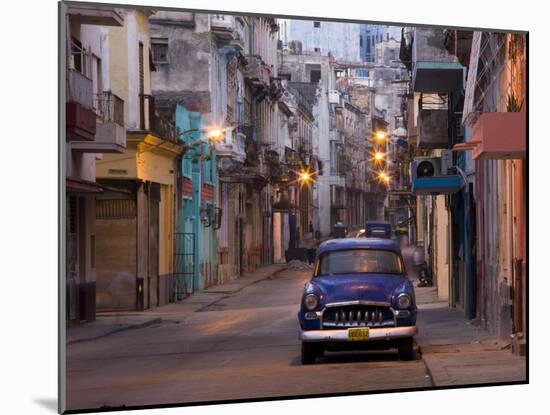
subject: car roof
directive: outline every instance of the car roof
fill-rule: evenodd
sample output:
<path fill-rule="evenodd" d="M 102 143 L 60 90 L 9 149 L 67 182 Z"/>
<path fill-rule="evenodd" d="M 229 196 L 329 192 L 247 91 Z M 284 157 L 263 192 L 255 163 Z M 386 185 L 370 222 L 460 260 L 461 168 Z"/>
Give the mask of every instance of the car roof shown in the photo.
<path fill-rule="evenodd" d="M 345 238 L 328 240 L 322 243 L 317 250 L 317 256 L 327 252 L 339 250 L 356 249 L 364 248 L 365 249 L 379 249 L 390 250 L 400 254 L 401 250 L 400 246 L 397 242 L 390 239 L 381 238 L 363 237 L 357 238 Z"/>
<path fill-rule="evenodd" d="M 391 223 L 387 221 L 366 221 L 366 224 L 368 225 L 372 224 L 375 225 L 391 225 Z"/>

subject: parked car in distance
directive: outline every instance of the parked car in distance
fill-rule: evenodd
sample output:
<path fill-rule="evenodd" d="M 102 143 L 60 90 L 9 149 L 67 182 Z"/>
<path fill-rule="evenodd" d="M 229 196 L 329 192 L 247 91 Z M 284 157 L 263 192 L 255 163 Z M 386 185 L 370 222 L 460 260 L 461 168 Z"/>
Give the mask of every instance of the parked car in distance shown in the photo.
<path fill-rule="evenodd" d="M 407 275 L 399 244 L 394 241 L 386 239 L 357 237 L 324 241 L 318 248 L 312 279 L 305 285 L 298 314 L 300 326 L 300 339 L 302 343 L 301 360 L 303 364 L 311 364 L 326 351 L 397 348 L 401 359 L 408 360 L 413 359 L 413 338 L 417 332 L 416 321 L 417 311 L 413 286 Z"/>
<path fill-rule="evenodd" d="M 391 239 L 392 235 L 392 230 L 390 222 L 376 221 L 367 221 L 365 227 L 365 235 L 363 235 L 367 237 L 371 237 L 386 238 Z"/>

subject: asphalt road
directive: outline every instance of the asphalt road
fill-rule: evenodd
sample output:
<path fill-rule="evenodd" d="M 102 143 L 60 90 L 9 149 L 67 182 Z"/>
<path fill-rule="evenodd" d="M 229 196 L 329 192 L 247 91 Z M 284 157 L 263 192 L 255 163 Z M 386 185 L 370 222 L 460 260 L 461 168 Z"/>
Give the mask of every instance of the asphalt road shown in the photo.
<path fill-rule="evenodd" d="M 328 353 L 314 365 L 304 366 L 300 364 L 300 346 L 296 314 L 303 286 L 311 271 L 286 270 L 273 277 L 249 286 L 239 292 L 190 315 L 165 321 L 160 325 L 125 331 L 96 340 L 72 344 L 67 348 L 67 409 L 186 403 L 211 401 L 256 398 L 427 387 L 432 385 L 422 360 L 400 361 L 395 351 L 347 353 Z"/>

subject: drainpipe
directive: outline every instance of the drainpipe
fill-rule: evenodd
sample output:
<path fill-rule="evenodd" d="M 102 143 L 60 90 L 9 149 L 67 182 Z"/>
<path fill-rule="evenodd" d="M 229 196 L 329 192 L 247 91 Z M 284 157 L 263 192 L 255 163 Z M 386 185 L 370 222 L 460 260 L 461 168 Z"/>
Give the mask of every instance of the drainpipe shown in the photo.
<path fill-rule="evenodd" d="M 193 286 L 191 287 L 191 291 L 200 290 L 204 287 L 204 282 L 200 273 L 200 242 L 201 222 L 200 217 L 201 195 L 201 166 L 200 155 L 197 161 L 193 160 L 192 165 L 193 202 L 193 222 L 194 244 L 193 251 L 194 249 L 193 262 Z"/>

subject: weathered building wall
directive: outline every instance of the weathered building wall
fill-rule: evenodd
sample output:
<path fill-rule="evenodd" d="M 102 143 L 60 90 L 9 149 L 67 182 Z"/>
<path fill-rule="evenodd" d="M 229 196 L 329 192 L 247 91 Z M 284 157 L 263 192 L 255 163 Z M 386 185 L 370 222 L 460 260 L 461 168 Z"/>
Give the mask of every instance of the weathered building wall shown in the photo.
<path fill-rule="evenodd" d="M 152 41 L 165 41 L 167 45 L 167 63 L 155 63 L 156 71 L 152 73 L 152 78 L 155 96 L 162 101 L 162 105 L 172 107 L 178 104 L 182 105 L 191 110 L 207 114 L 212 112 L 211 94 L 213 78 L 213 60 L 214 47 L 209 25 L 209 15 L 178 12 L 159 12 L 150 18 L 150 29 Z"/>
<path fill-rule="evenodd" d="M 319 21 L 317 22 L 311 21 L 289 20 L 285 19 L 286 27 L 286 32 L 283 33 L 283 40 L 287 46 L 292 41 L 302 41 L 303 52 L 315 52 L 327 56 L 329 52 L 337 59 L 356 62 L 360 61 L 360 25 L 344 24 L 336 22 Z"/>
<path fill-rule="evenodd" d="M 428 28 L 414 27 L 414 41 L 412 47 L 413 61 L 451 62 L 456 62 L 459 60 L 456 56 L 449 54 L 447 50 L 443 47 L 445 38 L 444 28 Z"/>
<path fill-rule="evenodd" d="M 392 39 L 399 41 L 401 38 L 401 27 L 367 24 L 360 24 L 360 50 L 361 60 L 367 62 L 375 62 L 376 58 L 376 48 L 379 43 Z"/>

